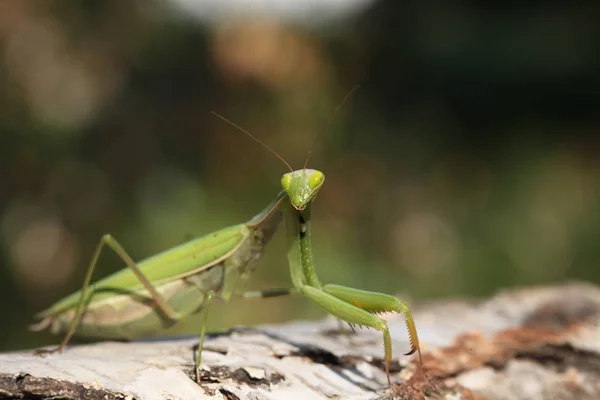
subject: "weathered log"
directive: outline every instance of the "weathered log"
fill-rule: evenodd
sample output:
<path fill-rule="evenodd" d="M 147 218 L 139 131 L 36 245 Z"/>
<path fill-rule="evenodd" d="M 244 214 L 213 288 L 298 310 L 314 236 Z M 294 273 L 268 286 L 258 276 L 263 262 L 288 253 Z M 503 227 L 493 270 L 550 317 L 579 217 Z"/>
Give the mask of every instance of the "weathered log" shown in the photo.
<path fill-rule="evenodd" d="M 445 300 L 415 308 L 415 316 L 423 349 L 424 375 L 417 359 L 401 356 L 400 352 L 409 348 L 402 316 L 389 316 L 389 324 L 394 340 L 393 387 L 388 389 L 382 361 L 382 346 L 380 333 L 370 330 L 358 330 L 354 335 L 345 335 L 337 331 L 337 322 L 331 318 L 318 322 L 299 322 L 275 326 L 263 326 L 251 329 L 237 329 L 207 338 L 203 355 L 202 380 L 200 386 L 193 381 L 193 356 L 197 338 L 126 342 L 103 342 L 87 345 L 70 346 L 64 353 L 44 357 L 34 356 L 31 351 L 0 354 L 0 398 L 123 399 L 349 399 L 553 399 L 600 399 L 600 289 L 592 284 L 572 283 L 559 286 L 539 287 L 505 291 L 486 301 Z"/>

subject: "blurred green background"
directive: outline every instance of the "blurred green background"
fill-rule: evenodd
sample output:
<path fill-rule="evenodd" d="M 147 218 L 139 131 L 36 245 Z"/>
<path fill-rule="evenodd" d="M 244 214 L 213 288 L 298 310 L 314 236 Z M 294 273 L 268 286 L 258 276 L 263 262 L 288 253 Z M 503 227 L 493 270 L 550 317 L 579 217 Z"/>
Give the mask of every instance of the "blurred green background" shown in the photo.
<path fill-rule="evenodd" d="M 80 287 L 92 252 L 102 234 L 111 232 L 135 258 L 143 258 L 194 237 L 250 218 L 275 197 L 285 165 L 247 137 L 208 113 L 213 110 L 225 115 L 272 146 L 295 167 L 299 167 L 336 106 L 353 86 L 362 85 L 323 133 L 309 164 L 328 176 L 313 208 L 313 240 L 318 273 L 324 281 L 401 295 L 415 302 L 446 296 L 484 296 L 504 287 L 578 279 L 600 281 L 599 129 L 600 125 L 600 29 L 593 5 L 505 2 L 494 7 L 463 2 L 428 1 L 260 2 L 157 1 L 35 1 L 7 0 L 0 2 L 0 287 L 0 351 L 56 343 L 58 338 L 26 330 L 33 314 Z M 210 317 L 210 329 L 324 316 L 322 312 L 301 297 L 217 304 Z M 276 235 L 249 286 L 253 289 L 290 286 L 283 234 Z M 102 277 L 122 267 L 115 254 L 105 252 L 95 276 Z M 200 319 L 194 318 L 179 328 L 181 332 L 196 332 Z"/>

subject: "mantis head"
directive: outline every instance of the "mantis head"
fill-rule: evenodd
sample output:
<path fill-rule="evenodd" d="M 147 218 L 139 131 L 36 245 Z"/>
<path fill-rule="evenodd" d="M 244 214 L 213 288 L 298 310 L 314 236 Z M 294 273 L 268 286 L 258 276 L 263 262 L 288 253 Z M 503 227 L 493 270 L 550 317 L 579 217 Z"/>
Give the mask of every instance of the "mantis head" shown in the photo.
<path fill-rule="evenodd" d="M 318 170 L 310 169 L 302 169 L 287 173 L 282 177 L 281 182 L 283 190 L 287 193 L 291 203 L 296 210 L 304 210 L 307 205 L 313 200 L 324 182 L 325 178 L 324 174 Z"/>

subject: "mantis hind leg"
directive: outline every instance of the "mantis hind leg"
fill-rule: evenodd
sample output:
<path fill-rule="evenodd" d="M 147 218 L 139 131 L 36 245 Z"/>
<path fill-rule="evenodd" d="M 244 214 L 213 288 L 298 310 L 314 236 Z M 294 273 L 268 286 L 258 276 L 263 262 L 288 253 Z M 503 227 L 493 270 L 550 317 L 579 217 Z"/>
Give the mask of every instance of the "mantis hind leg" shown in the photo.
<path fill-rule="evenodd" d="M 150 295 L 155 303 L 164 314 L 169 318 L 176 321 L 180 319 L 179 314 L 172 309 L 148 279 L 144 275 L 131 257 L 127 253 L 121 245 L 109 234 L 104 234 L 100 240 L 91 259 L 81 291 L 80 298 L 76 310 L 75 315 L 65 336 L 60 344 L 57 348 L 48 350 L 46 349 L 39 349 L 34 352 L 39 355 L 56 352 L 61 352 L 71 339 L 75 332 L 83 314 L 84 306 L 90 298 L 88 292 L 92 276 L 100 255 L 104 247 L 107 246 L 113 250 L 125 263 L 133 272 Z"/>

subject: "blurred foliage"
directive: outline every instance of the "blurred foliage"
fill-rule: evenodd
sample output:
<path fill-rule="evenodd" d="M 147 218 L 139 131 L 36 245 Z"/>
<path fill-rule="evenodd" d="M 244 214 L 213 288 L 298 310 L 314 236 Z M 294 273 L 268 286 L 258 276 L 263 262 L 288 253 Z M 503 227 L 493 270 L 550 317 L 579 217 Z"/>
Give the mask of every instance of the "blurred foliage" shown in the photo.
<path fill-rule="evenodd" d="M 600 31 L 593 5 L 507 2 L 495 6 L 461 3 L 382 0 L 352 16 L 306 25 L 267 15 L 216 19 L 209 24 L 173 10 L 168 1 L 6 1 L 0 2 L 0 267 L 1 350 L 56 343 L 59 339 L 26 330 L 33 314 L 80 287 L 92 251 L 102 233 L 111 232 L 135 258 L 142 258 L 202 234 L 249 219 L 273 199 L 286 168 L 277 159 L 237 130 L 208 114 L 215 109 L 267 142 L 294 166 L 299 168 L 313 143 L 320 138 L 309 164 L 328 175 L 313 210 L 315 259 L 322 280 L 421 299 L 452 295 L 485 295 L 501 287 L 576 279 L 600 280 L 599 145 L 600 107 Z M 210 329 L 322 316 L 321 312 L 301 297 L 218 304 L 210 317 Z M 290 286 L 283 235 L 276 235 L 249 286 L 252 289 Z M 96 276 L 104 276 L 123 266 L 108 250 L 102 258 Z M 362 86 L 323 132 L 326 122 L 345 94 L 358 83 Z M 193 317 L 180 331 L 197 332 L 199 320 Z"/>

